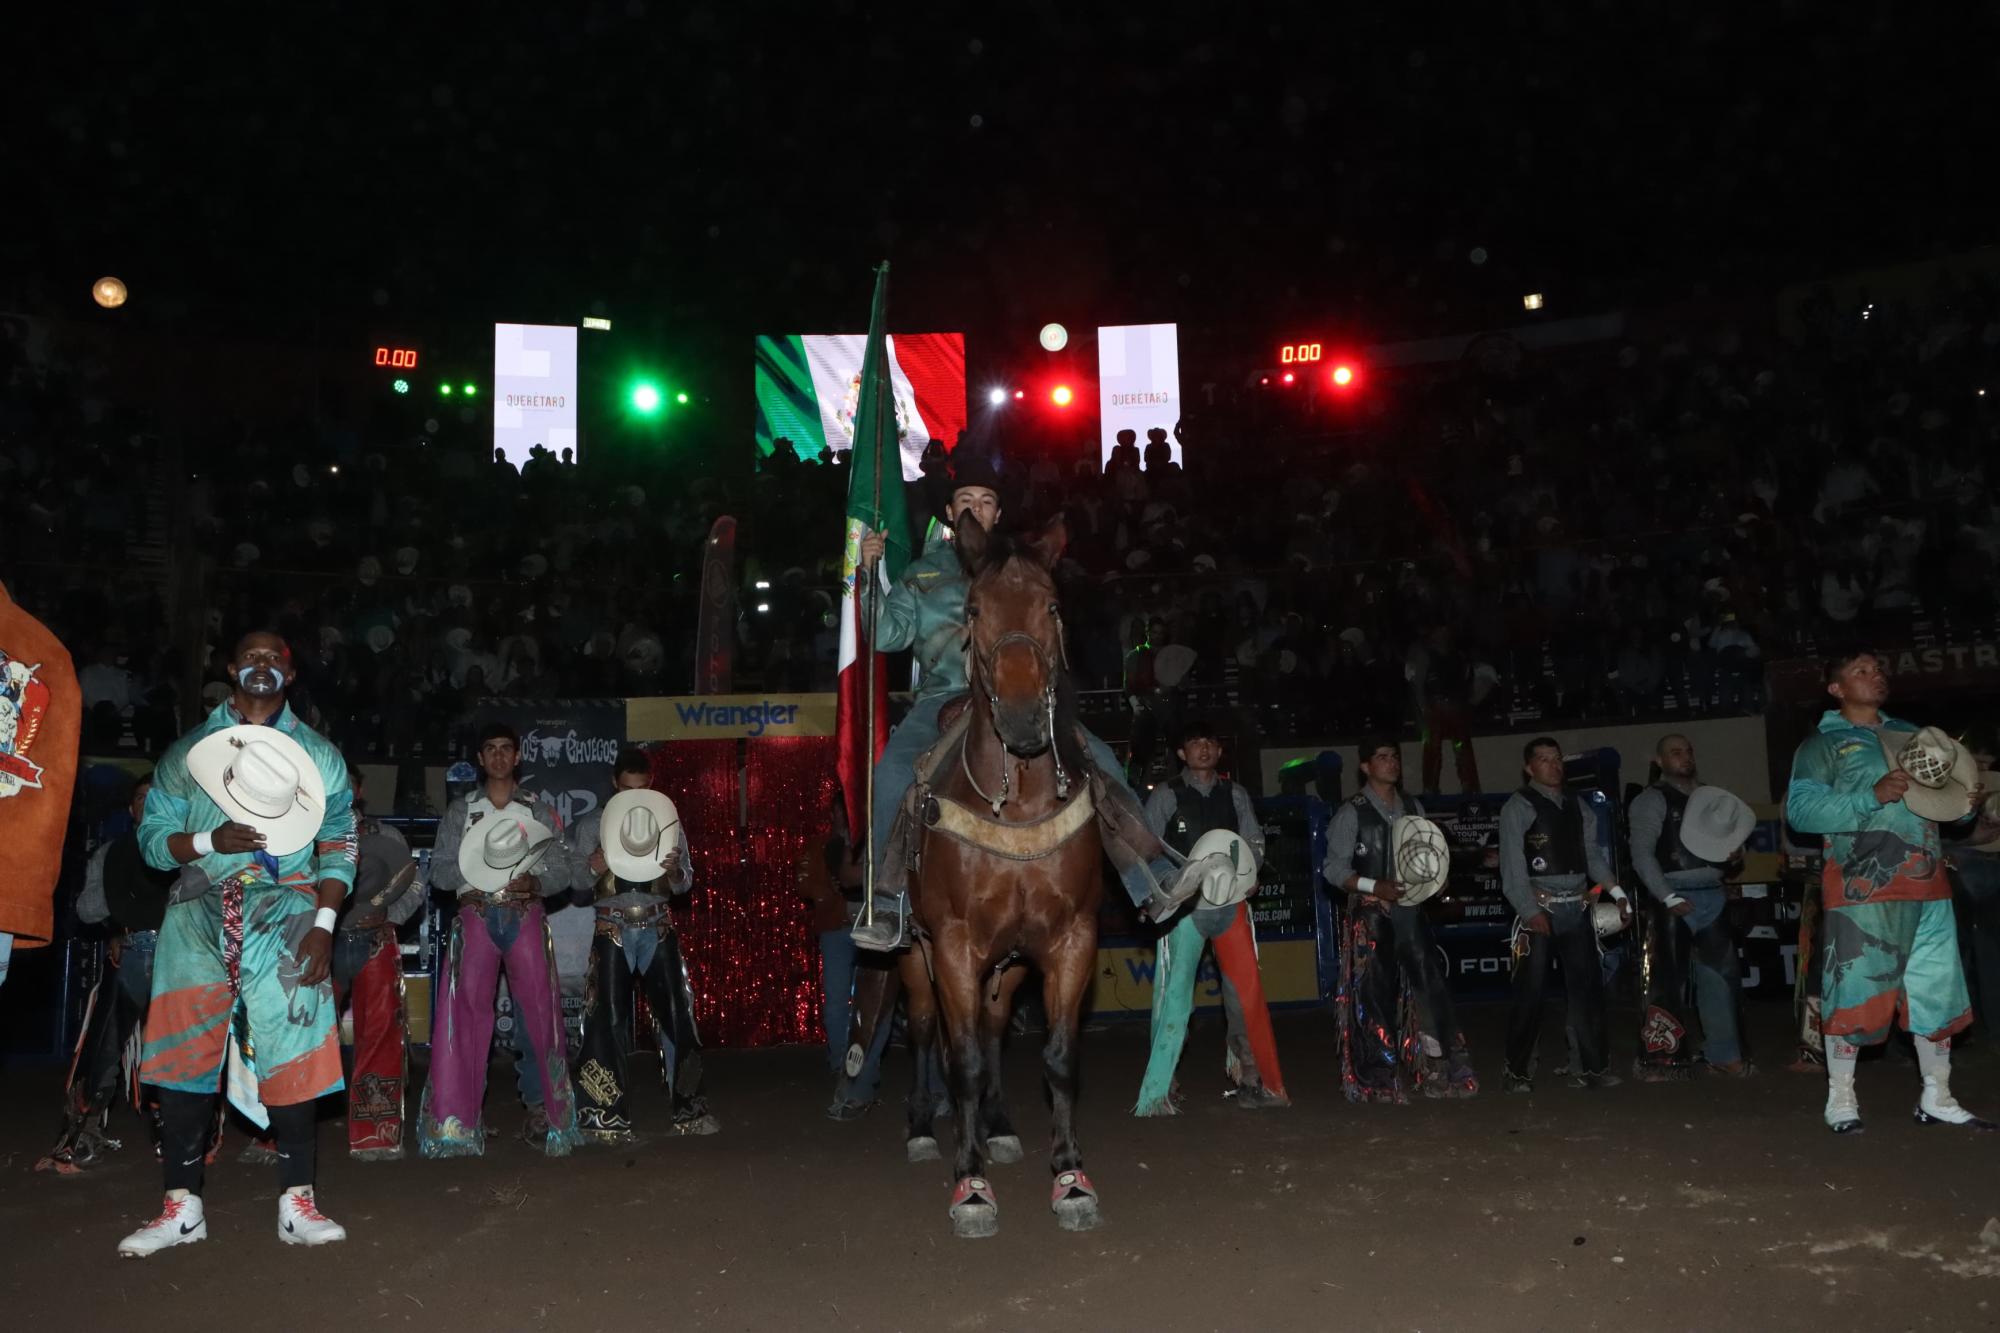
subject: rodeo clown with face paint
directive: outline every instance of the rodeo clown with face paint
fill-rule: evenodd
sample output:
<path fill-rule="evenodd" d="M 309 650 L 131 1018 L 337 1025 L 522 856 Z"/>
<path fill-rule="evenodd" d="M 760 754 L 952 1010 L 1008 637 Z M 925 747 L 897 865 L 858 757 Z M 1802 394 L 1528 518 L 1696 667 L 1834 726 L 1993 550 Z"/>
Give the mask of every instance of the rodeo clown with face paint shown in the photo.
<path fill-rule="evenodd" d="M 852 935 L 863 949 L 891 951 L 906 945 L 904 886 L 882 883 L 883 854 L 897 813 L 915 778 L 915 762 L 939 741 L 941 709 L 968 689 L 965 604 L 969 582 L 946 528 L 938 528 L 887 595 L 879 597 L 869 639 L 878 652 L 913 651 L 919 672 L 915 703 L 890 736 L 876 766 L 871 844 L 876 876 L 873 924 L 857 924 Z M 1206 878 L 1232 874 L 1226 855 L 1186 863 L 1166 854 L 1145 861 L 1114 856 L 1131 902 L 1153 921 L 1163 922 L 1198 892 Z M 984 459 L 968 458 L 955 466 L 945 521 L 956 524 L 969 514 L 990 532 L 1000 520 L 1002 479 Z M 1104 741 L 1080 727 L 1085 748 L 1108 789 L 1142 829 L 1141 802 L 1126 781 L 1123 768 Z M 874 571 L 885 547 L 882 533 L 863 533 L 859 548 L 859 570 Z"/>
<path fill-rule="evenodd" d="M 673 1132 L 684 1135 L 717 1133 L 719 1123 L 702 1098 L 702 1050 L 694 1018 L 692 987 L 669 910 L 671 898 L 689 892 L 694 880 L 686 833 L 671 799 L 650 789 L 651 765 L 645 753 L 629 747 L 620 752 L 614 766 L 614 796 L 600 809 L 581 817 L 574 830 L 572 854 L 585 873 L 580 885 L 590 894 L 596 917 L 585 995 L 584 1032 L 575 1075 L 582 1135 L 596 1143 L 629 1143 L 635 1136 L 627 1105 L 634 987 L 644 993 L 662 1052 L 663 1079 L 673 1099 Z"/>
<path fill-rule="evenodd" d="M 136 1258 L 207 1238 L 201 1188 L 216 1090 L 226 1070 L 230 1103 L 276 1138 L 281 1186 L 277 1229 L 281 1242 L 308 1246 L 343 1240 L 347 1232 L 316 1208 L 314 1101 L 343 1087 L 331 973 L 334 925 L 353 882 L 357 850 L 346 762 L 333 746 L 299 721 L 284 700 L 294 673 L 291 655 L 280 636 L 259 632 L 243 637 L 230 658 L 234 691 L 201 725 L 170 748 L 157 766 L 139 830 L 140 851 L 149 866 L 181 871 L 160 925 L 140 1081 L 159 1088 L 166 1202 L 159 1216 L 120 1242 L 119 1255 Z"/>
<path fill-rule="evenodd" d="M 418 1123 L 419 1150 L 425 1158 L 483 1155 L 486 1133 L 482 1114 L 500 975 L 506 974 L 516 1024 L 527 1039 L 532 1063 L 542 1082 L 543 1102 L 530 1110 L 528 1136 L 549 1156 L 566 1156 L 580 1140 L 553 951 L 542 899 L 568 892 L 575 874 L 559 835 L 561 820 L 550 798 L 518 787 L 519 739 L 512 727 L 495 721 L 481 730 L 476 754 L 484 777 L 479 789 L 450 801 L 439 824 L 430 865 L 432 885 L 459 901 L 433 1027 L 432 1058 Z"/>
<path fill-rule="evenodd" d="M 1967 827 L 1984 798 L 1977 765 L 1966 748 L 1932 727 L 1919 729 L 1882 713 L 1890 682 L 1873 652 L 1838 653 L 1825 663 L 1826 690 L 1836 703 L 1794 754 L 1785 815 L 1795 833 L 1823 835 L 1821 956 L 1822 1014 L 1829 1084 L 1823 1120 L 1836 1135 L 1863 1129 L 1854 1077 L 1860 1046 L 1882 1043 L 1899 1020 L 1913 1036 L 1923 1086 L 1913 1117 L 1920 1124 L 1991 1130 L 1996 1126 L 1958 1104 L 1949 1089 L 1952 1038 L 1973 1019 L 1958 946 L 1951 891 L 1941 856 L 1940 825 Z"/>

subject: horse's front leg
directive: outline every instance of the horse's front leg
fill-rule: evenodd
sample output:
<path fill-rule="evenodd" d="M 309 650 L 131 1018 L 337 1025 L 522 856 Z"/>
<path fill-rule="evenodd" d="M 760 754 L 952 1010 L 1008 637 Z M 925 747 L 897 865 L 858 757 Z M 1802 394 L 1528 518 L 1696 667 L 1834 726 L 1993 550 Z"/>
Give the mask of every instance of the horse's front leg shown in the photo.
<path fill-rule="evenodd" d="M 980 1109 L 980 1124 L 986 1158 L 995 1164 L 1011 1164 L 1021 1161 L 1023 1154 L 1022 1144 L 1006 1110 L 1003 1087 L 1002 1040 L 1010 1021 L 1014 996 L 1027 974 L 1026 966 L 1013 965 L 991 975 L 986 983 L 981 1030 L 984 1071 Z"/>
<path fill-rule="evenodd" d="M 934 950 L 936 991 L 947 1040 L 957 1119 L 957 1148 L 954 1167 L 955 1184 L 950 1212 L 955 1234 L 969 1239 L 994 1235 L 998 1228 L 997 1198 L 981 1171 L 980 1103 L 984 1072 L 984 1045 L 980 1035 L 982 966 L 962 947 L 945 944 Z"/>
<path fill-rule="evenodd" d="M 928 942 L 920 940 L 903 958 L 904 989 L 908 999 L 908 1033 L 913 1055 L 911 1089 L 906 1106 L 906 1158 L 912 1162 L 939 1160 L 940 1156 L 933 1128 L 939 1101 L 946 1091 L 937 1044 L 938 1017 L 935 996 L 919 952 L 928 950 Z"/>
<path fill-rule="evenodd" d="M 1082 1159 L 1074 1128 L 1074 1108 L 1079 1058 L 1078 1041 L 1081 1008 L 1093 974 L 1096 946 L 1095 920 L 1079 915 L 1039 959 L 1044 975 L 1044 994 L 1050 1028 L 1044 1050 L 1044 1075 L 1051 1103 L 1051 1166 L 1055 1177 L 1050 1206 L 1064 1229 L 1085 1231 L 1099 1224 L 1097 1192 L 1082 1170 Z"/>

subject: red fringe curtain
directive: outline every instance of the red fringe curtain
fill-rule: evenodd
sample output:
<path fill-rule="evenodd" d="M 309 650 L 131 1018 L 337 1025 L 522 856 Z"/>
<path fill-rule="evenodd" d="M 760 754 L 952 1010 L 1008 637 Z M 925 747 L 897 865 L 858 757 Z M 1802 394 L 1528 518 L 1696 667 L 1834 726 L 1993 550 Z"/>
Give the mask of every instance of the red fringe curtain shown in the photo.
<path fill-rule="evenodd" d="M 654 787 L 672 797 L 687 829 L 696 880 L 690 899 L 676 914 L 695 992 L 697 1017 L 704 1044 L 720 1048 L 823 1041 L 819 952 L 809 930 L 810 910 L 796 890 L 796 864 L 808 840 L 825 834 L 834 777 L 835 744 L 832 738 L 763 738 L 742 743 L 743 778 L 747 787 L 748 827 L 739 828 L 738 745 L 735 740 L 673 742 L 649 747 Z"/>

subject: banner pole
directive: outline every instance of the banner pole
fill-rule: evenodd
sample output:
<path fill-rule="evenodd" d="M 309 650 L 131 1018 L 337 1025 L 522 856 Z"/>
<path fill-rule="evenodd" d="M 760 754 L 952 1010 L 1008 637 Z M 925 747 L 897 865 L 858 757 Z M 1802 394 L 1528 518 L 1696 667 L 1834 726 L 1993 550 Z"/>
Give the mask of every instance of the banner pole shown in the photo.
<path fill-rule="evenodd" d="M 865 859 L 862 925 L 874 925 L 875 874 L 875 850 L 872 843 L 874 818 L 877 720 L 877 654 L 872 640 L 879 592 L 879 560 L 865 572 L 867 591 L 863 628 L 867 642 L 865 672 L 865 724 L 867 763 L 864 785 L 864 828 L 861 833 L 867 853 Z M 874 397 L 871 508 L 871 526 L 881 523 L 882 457 L 882 383 L 887 380 L 886 365 L 879 365 L 867 391 Z M 878 287 L 883 277 L 878 269 Z M 886 361 L 886 344 L 882 354 Z"/>

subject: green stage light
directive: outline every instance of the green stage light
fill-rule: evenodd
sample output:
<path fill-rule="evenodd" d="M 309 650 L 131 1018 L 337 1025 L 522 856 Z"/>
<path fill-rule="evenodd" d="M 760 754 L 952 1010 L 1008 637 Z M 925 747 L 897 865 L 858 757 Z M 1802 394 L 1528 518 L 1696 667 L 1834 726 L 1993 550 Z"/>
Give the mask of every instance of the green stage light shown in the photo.
<path fill-rule="evenodd" d="M 688 393 L 683 391 L 676 394 L 676 400 L 678 404 L 685 405 L 689 403 L 690 399 Z"/>
<path fill-rule="evenodd" d="M 453 392 L 453 386 L 449 383 L 445 383 L 440 386 L 440 392 L 442 396 L 451 396 Z"/>
<path fill-rule="evenodd" d="M 630 393 L 630 401 L 634 409 L 643 415 L 653 415 L 660 409 L 662 402 L 662 394 L 658 387 L 650 382 L 643 381 L 634 385 Z"/>
<path fill-rule="evenodd" d="M 477 392 L 476 385 L 469 383 L 462 385 L 462 391 L 463 395 L 468 397 L 475 396 Z"/>
<path fill-rule="evenodd" d="M 405 379 L 399 378 L 393 381 L 392 386 L 393 390 L 398 394 L 408 394 L 410 387 L 410 383 Z"/>

